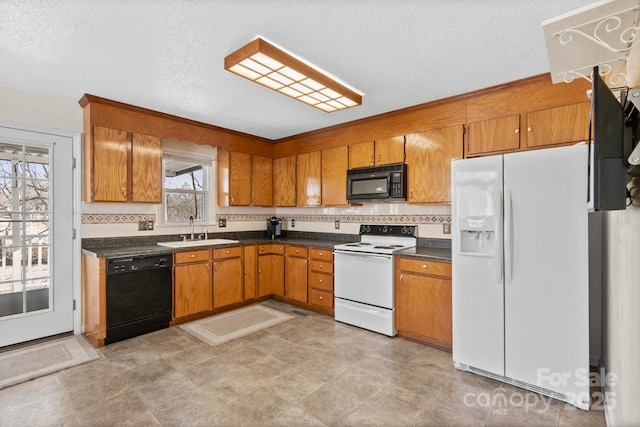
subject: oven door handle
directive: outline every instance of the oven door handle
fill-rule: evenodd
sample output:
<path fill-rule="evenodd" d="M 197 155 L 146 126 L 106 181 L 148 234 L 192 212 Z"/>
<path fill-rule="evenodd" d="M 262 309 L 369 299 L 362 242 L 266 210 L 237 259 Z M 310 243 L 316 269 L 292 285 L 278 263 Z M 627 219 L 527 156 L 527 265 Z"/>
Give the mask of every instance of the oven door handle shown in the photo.
<path fill-rule="evenodd" d="M 333 255 L 345 255 L 355 257 L 362 257 L 378 259 L 391 260 L 393 256 L 389 255 L 380 255 L 358 252 L 344 252 L 339 250 L 335 250 Z"/>

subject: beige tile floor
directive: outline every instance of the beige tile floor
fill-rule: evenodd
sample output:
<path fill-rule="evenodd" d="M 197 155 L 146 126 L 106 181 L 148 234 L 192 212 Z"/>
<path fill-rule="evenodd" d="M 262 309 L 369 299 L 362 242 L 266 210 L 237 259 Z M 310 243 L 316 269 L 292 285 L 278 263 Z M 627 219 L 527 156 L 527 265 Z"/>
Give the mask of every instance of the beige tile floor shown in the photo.
<path fill-rule="evenodd" d="M 390 338 L 336 322 L 331 317 L 306 312 L 287 322 L 216 347 L 211 347 L 175 327 L 110 345 L 100 350 L 101 359 L 0 391 L 0 426 L 58 425 L 83 426 L 163 425 L 168 426 L 249 426 L 262 425 L 285 426 L 402 426 L 407 425 L 468 426 L 603 426 L 605 422 L 602 410 L 580 411 L 556 401 L 479 376 L 454 370 L 450 353 L 397 337 Z M 304 311 L 283 303 L 268 300 L 267 306 L 295 314 Z"/>

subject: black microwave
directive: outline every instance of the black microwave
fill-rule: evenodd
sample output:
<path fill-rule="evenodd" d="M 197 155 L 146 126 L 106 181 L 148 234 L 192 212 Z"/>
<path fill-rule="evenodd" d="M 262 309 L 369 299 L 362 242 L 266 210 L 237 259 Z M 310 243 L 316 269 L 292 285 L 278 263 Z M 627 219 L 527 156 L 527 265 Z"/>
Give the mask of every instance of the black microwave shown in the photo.
<path fill-rule="evenodd" d="M 407 185 L 406 170 L 406 164 L 402 163 L 388 165 L 350 169 L 347 172 L 347 184 L 346 192 L 348 201 L 359 202 L 399 202 L 406 201 L 406 189 Z"/>

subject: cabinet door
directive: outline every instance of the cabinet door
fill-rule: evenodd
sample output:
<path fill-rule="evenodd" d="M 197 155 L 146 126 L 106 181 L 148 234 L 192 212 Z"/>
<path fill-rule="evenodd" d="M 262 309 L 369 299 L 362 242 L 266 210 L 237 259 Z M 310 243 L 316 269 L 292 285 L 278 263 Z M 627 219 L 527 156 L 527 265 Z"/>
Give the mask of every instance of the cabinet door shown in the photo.
<path fill-rule="evenodd" d="M 132 194 L 132 202 L 162 203 L 162 143 L 160 138 L 152 136 L 134 133 L 132 141 L 132 168 L 131 172 Z"/>
<path fill-rule="evenodd" d="M 212 308 L 212 289 L 211 274 L 208 261 L 207 263 L 199 263 L 175 266 L 174 271 L 175 275 L 174 280 L 174 315 L 177 318 L 213 309 Z"/>
<path fill-rule="evenodd" d="M 409 332 L 436 340 L 442 343 L 452 344 L 452 319 L 451 292 L 451 281 L 447 279 L 423 276 L 402 272 L 400 274 L 396 297 L 396 326 L 398 330 Z"/>
<path fill-rule="evenodd" d="M 466 155 L 469 157 L 482 154 L 518 150 L 520 147 L 520 114 L 510 116 L 476 122 L 468 124 L 468 131 L 466 145 Z"/>
<path fill-rule="evenodd" d="M 374 141 L 365 142 L 351 145 L 349 147 L 349 169 L 354 168 L 372 166 L 374 165 Z"/>
<path fill-rule="evenodd" d="M 321 151 L 315 152 L 305 153 L 297 155 L 296 176 L 296 198 L 297 206 L 321 206 Z"/>
<path fill-rule="evenodd" d="M 256 281 L 257 265 L 256 245 L 243 246 L 243 255 L 244 273 L 243 282 L 244 290 L 243 297 L 244 301 L 256 298 L 257 294 L 257 285 Z"/>
<path fill-rule="evenodd" d="M 307 266 L 308 264 L 307 259 L 296 257 L 286 257 L 286 269 L 285 280 L 286 298 L 306 303 L 307 301 Z"/>
<path fill-rule="evenodd" d="M 586 141 L 588 138 L 589 126 L 590 104 L 589 102 L 575 104 L 527 113 L 527 147 L 531 148 L 540 147 L 573 142 Z"/>
<path fill-rule="evenodd" d="M 91 168 L 93 172 L 91 177 L 92 201 L 113 202 L 125 202 L 129 200 L 128 187 L 128 155 L 130 147 L 128 132 L 96 126 L 93 128 L 92 161 Z"/>
<path fill-rule="evenodd" d="M 230 198 L 229 202 L 231 206 L 248 206 L 251 204 L 252 160 L 250 154 L 230 152 L 229 177 L 229 190 Z"/>
<path fill-rule="evenodd" d="M 404 149 L 405 141 L 405 136 L 398 136 L 375 141 L 375 157 L 376 165 L 397 163 L 401 163 L 405 161 L 405 153 Z"/>
<path fill-rule="evenodd" d="M 274 188 L 274 206 L 279 207 L 292 207 L 296 205 L 296 188 L 295 184 L 296 180 L 296 156 L 290 156 L 281 158 L 275 159 L 273 164 L 274 174 L 273 184 Z"/>
<path fill-rule="evenodd" d="M 322 185 L 322 196 L 321 198 L 323 206 L 343 205 L 347 205 L 346 194 L 346 174 L 348 166 L 348 147 L 344 146 L 325 150 L 322 150 L 322 156 L 321 160 L 322 166 L 322 175 L 321 179 Z"/>
<path fill-rule="evenodd" d="M 214 277 L 213 280 L 213 307 L 216 308 L 232 304 L 241 302 L 243 298 L 243 267 L 241 258 L 230 259 L 213 262 Z"/>
<path fill-rule="evenodd" d="M 273 160 L 270 158 L 254 155 L 253 158 L 253 205 L 258 206 L 273 206 Z"/>
<path fill-rule="evenodd" d="M 284 256 L 272 254 L 258 256 L 258 282 L 259 296 L 272 295 L 284 296 Z"/>
<path fill-rule="evenodd" d="M 407 167 L 408 203 L 450 203 L 450 168 L 451 160 L 462 158 L 463 152 L 463 126 L 455 126 L 407 135 L 406 151 L 407 155 Z"/>

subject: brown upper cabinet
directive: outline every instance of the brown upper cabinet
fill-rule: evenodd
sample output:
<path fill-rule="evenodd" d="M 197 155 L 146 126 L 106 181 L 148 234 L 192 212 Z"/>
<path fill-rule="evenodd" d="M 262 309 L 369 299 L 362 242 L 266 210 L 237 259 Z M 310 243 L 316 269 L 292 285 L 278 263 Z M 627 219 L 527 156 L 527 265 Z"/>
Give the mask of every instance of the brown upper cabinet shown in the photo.
<path fill-rule="evenodd" d="M 253 158 L 253 185 L 252 189 L 253 195 L 252 204 L 255 206 L 273 206 L 273 161 L 271 158 L 254 155 Z"/>
<path fill-rule="evenodd" d="M 219 148 L 218 151 L 217 190 L 218 206 L 273 206 L 273 164 L 271 158 L 244 153 L 229 151 Z"/>
<path fill-rule="evenodd" d="M 407 182 L 408 190 L 407 203 L 450 203 L 450 168 L 451 160 L 462 158 L 463 152 L 463 127 L 460 125 L 406 135 L 407 173 Z"/>
<path fill-rule="evenodd" d="M 274 200 L 274 206 L 279 207 L 292 207 L 296 206 L 296 156 L 290 156 L 286 157 L 278 158 L 273 161 L 273 178 Z"/>
<path fill-rule="evenodd" d="M 467 142 L 467 157 L 501 152 L 505 152 L 547 147 L 587 140 L 589 127 L 590 102 L 583 102 L 574 104 L 534 111 L 521 115 L 517 114 L 499 118 L 470 123 L 468 127 Z"/>
<path fill-rule="evenodd" d="M 355 144 L 349 146 L 349 168 L 354 168 L 397 163 L 401 163 L 405 161 L 405 136 L 397 136 L 389 138 Z"/>
<path fill-rule="evenodd" d="M 321 161 L 321 151 L 298 154 L 296 161 L 296 206 L 320 206 L 322 201 L 321 198 L 321 178 L 322 174 Z"/>
<path fill-rule="evenodd" d="M 121 202 L 162 203 L 162 141 L 157 137 L 97 126 L 93 126 L 90 140 L 85 142 L 85 159 L 90 165 L 85 176 L 85 201 L 102 202 Z"/>
<path fill-rule="evenodd" d="M 322 187 L 322 206 L 347 205 L 346 194 L 346 174 L 348 166 L 349 148 L 345 146 L 322 150 L 321 160 L 322 166 L 322 175 L 321 179 Z"/>

